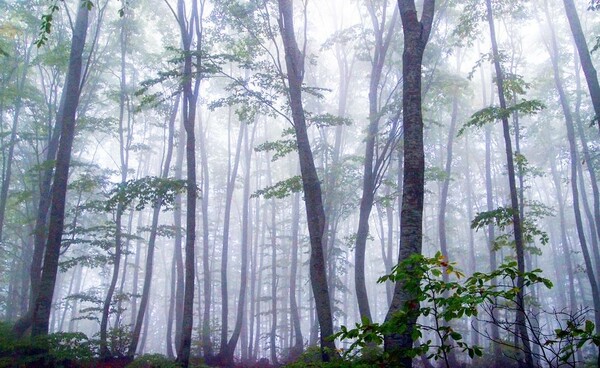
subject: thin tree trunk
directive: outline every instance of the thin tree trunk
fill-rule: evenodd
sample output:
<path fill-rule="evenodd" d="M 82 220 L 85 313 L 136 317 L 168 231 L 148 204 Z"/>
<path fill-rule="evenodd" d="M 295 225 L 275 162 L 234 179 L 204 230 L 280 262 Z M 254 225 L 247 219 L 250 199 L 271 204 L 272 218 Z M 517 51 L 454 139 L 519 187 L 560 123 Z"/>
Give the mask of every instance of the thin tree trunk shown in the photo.
<path fill-rule="evenodd" d="M 573 206 L 575 217 L 577 231 L 584 258 L 586 270 L 586 274 L 590 283 L 594 308 L 595 325 L 600 327 L 600 292 L 594 271 L 591 256 L 588 248 L 582 221 L 579 202 L 578 174 L 577 170 L 578 158 L 575 133 L 575 125 L 571 111 L 568 103 L 568 99 L 563 87 L 560 75 L 560 71 L 558 55 L 558 48 L 553 28 L 551 28 L 551 42 L 550 53 L 553 69 L 555 84 L 558 91 L 562 109 L 564 114 L 571 161 L 570 165 L 571 169 L 571 187 L 573 198 Z M 600 367 L 600 349 L 597 362 Z"/>
<path fill-rule="evenodd" d="M 249 215 L 250 187 L 250 174 L 252 149 L 256 125 L 253 129 L 251 141 L 249 143 L 248 135 L 247 122 L 240 122 L 242 127 L 239 133 L 243 137 L 244 141 L 245 164 L 244 171 L 243 206 L 242 213 L 241 256 L 240 286 L 236 322 L 232 335 L 227 344 L 227 356 L 225 357 L 227 362 L 233 362 L 233 355 L 242 329 L 242 325 L 244 321 L 246 302 L 248 270 L 248 258 L 250 237 L 249 232 Z M 239 146 L 238 151 L 242 148 Z"/>
<path fill-rule="evenodd" d="M 201 172 L 202 170 L 202 195 L 201 199 L 202 221 L 202 260 L 203 280 L 204 302 L 203 309 L 202 332 L 201 331 L 202 346 L 205 358 L 210 358 L 213 354 L 213 350 L 211 338 L 210 319 L 210 310 L 212 294 L 211 283 L 212 278 L 210 266 L 209 252 L 211 248 L 209 241 L 210 237 L 209 226 L 210 221 L 208 207 L 209 209 L 210 183 L 210 174 L 208 165 L 207 146 L 204 131 L 200 135 Z M 202 129 L 202 120 L 200 124 Z"/>
<path fill-rule="evenodd" d="M 135 355 L 149 299 L 153 270 L 154 255 L 157 233 L 160 212 L 163 202 L 163 198 L 158 198 L 153 205 L 153 213 L 147 251 L 144 283 L 140 302 L 140 306 L 131 336 L 131 340 L 128 352 L 128 356 L 132 357 Z M 168 138 L 166 144 L 166 155 L 163 164 L 161 179 L 168 179 L 173 152 L 175 125 L 179 103 L 179 94 L 173 105 L 169 120 L 168 129 Z"/>
<path fill-rule="evenodd" d="M 11 129 L 10 139 L 8 145 L 8 152 L 6 156 L 5 165 L 6 166 L 2 176 L 2 183 L 0 191 L 0 243 L 2 243 L 3 237 L 3 232 L 5 220 L 5 214 L 8 196 L 8 193 L 12 175 L 12 166 L 14 159 L 14 151 L 17 141 L 17 135 L 18 125 L 20 118 L 20 114 L 22 106 L 22 96 L 24 93 L 24 88 L 27 75 L 29 68 L 29 60 L 33 44 L 26 49 L 22 62 L 23 64 L 20 76 L 18 77 L 17 94 L 14 102 L 13 123 Z"/>
<path fill-rule="evenodd" d="M 298 309 L 298 305 L 296 297 L 297 289 L 296 282 L 297 284 L 298 254 L 298 242 L 300 215 L 299 209 L 300 195 L 297 193 L 293 195 L 292 211 L 291 248 L 290 284 L 289 296 L 290 298 L 290 312 L 293 325 L 294 339 L 290 353 L 290 359 L 293 360 L 297 358 L 301 353 L 303 349 L 303 338 L 301 328 L 300 317 Z"/>
<path fill-rule="evenodd" d="M 223 223 L 223 239 L 221 259 L 221 299 L 222 303 L 221 312 L 221 337 L 219 354 L 221 363 L 226 364 L 233 363 L 226 360 L 233 357 L 233 351 L 229 351 L 228 338 L 228 306 L 229 302 L 228 297 L 228 282 L 227 278 L 229 251 L 229 232 L 231 217 L 231 210 L 237 175 L 242 147 L 243 137 L 245 133 L 246 122 L 241 122 L 237 142 L 233 167 L 231 167 L 231 158 L 229 158 L 227 189 L 226 187 L 225 209 Z"/>
<path fill-rule="evenodd" d="M 384 64 L 397 19 L 398 8 L 394 6 L 394 12 L 388 26 L 387 35 L 385 30 L 387 9 L 387 1 L 383 1 L 381 21 L 377 19 L 377 11 L 372 4 L 367 6 L 375 33 L 375 44 L 371 67 L 369 91 L 369 122 L 365 150 L 365 160 L 363 170 L 362 194 L 359 211 L 359 219 L 355 245 L 355 286 L 360 316 L 370 321 L 372 320 L 365 281 L 365 261 L 366 243 L 369 232 L 369 219 L 373 206 L 376 192 L 383 174 L 381 171 L 382 157 L 375 154 L 379 124 L 382 115 L 379 107 L 380 83 Z M 385 153 L 391 154 L 391 151 Z M 394 134 L 393 130 L 390 134 Z"/>
<path fill-rule="evenodd" d="M 533 368 L 534 364 L 526 323 L 524 293 L 524 278 L 522 274 L 525 272 L 525 266 L 524 243 L 522 234 L 521 219 L 522 215 L 519 210 L 518 195 L 516 186 L 514 161 L 509 123 L 507 116 L 503 115 L 502 123 L 505 145 L 511 203 L 512 217 L 514 233 L 517 267 L 520 274 L 517 278 L 517 286 L 519 289 L 516 302 L 517 306 L 516 317 L 516 321 L 518 332 L 518 336 L 522 343 L 526 367 Z M 507 108 L 504 92 L 504 79 L 496 38 L 493 14 L 492 9 L 491 0 L 486 0 L 487 14 L 487 19 L 490 31 L 490 36 L 492 44 L 492 49 L 500 107 L 505 112 Z"/>
<path fill-rule="evenodd" d="M 126 183 L 129 166 L 129 147 L 132 137 L 131 117 L 128 110 L 127 122 L 128 120 L 127 128 L 124 127 L 126 104 L 126 90 L 127 86 L 126 73 L 126 65 L 127 37 L 125 28 L 126 18 L 121 19 L 120 46 L 120 73 L 119 127 L 121 184 Z M 115 230 L 115 248 L 112 279 L 103 304 L 102 314 L 100 328 L 100 356 L 107 359 L 110 353 L 108 349 L 107 340 L 109 313 L 116 285 L 118 280 L 122 253 L 122 217 L 125 210 L 123 205 L 119 203 L 116 210 Z"/>

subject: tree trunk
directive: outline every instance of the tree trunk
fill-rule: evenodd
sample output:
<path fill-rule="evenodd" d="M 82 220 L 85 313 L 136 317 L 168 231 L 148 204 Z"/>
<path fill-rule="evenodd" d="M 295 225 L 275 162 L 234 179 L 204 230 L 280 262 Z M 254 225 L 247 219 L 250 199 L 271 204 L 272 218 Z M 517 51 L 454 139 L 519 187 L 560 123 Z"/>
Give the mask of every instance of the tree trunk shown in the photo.
<path fill-rule="evenodd" d="M 551 28 L 551 42 L 550 53 L 553 69 L 555 84 L 557 88 L 565 120 L 571 161 L 570 165 L 571 169 L 571 187 L 573 199 L 573 206 L 575 217 L 577 231 L 584 259 L 587 275 L 590 283 L 594 308 L 595 325 L 600 327 L 600 292 L 594 271 L 591 256 L 587 245 L 579 204 L 578 174 L 577 170 L 578 158 L 575 133 L 575 125 L 566 93 L 564 90 L 560 73 L 558 53 L 558 48 L 553 28 Z M 600 351 L 597 360 L 600 367 Z M 595 231 L 592 225 L 592 231 Z"/>
<path fill-rule="evenodd" d="M 150 294 L 150 288 L 152 279 L 153 269 L 154 255 L 157 233 L 159 217 L 160 212 L 163 202 L 163 198 L 158 198 L 153 205 L 154 206 L 149 239 L 146 257 L 146 264 L 144 276 L 144 284 L 138 312 L 131 336 L 131 340 L 127 356 L 134 357 L 137 349 L 142 326 L 144 320 Z M 173 152 L 175 128 L 175 123 L 177 115 L 179 103 L 179 94 L 173 105 L 168 124 L 168 137 L 165 146 L 166 154 L 164 159 L 161 177 L 163 179 L 168 179 Z"/>
<path fill-rule="evenodd" d="M 375 152 L 380 119 L 382 115 L 379 104 L 381 77 L 387 54 L 397 19 L 398 12 L 396 6 L 386 34 L 387 1 L 383 1 L 381 20 L 377 19 L 377 11 L 372 4 L 367 6 L 375 33 L 375 44 L 372 58 L 369 89 L 369 121 L 365 149 L 365 160 L 363 170 L 362 194 L 359 211 L 359 218 L 355 246 L 355 289 L 361 318 L 372 320 L 365 281 L 365 261 L 366 243 L 369 232 L 369 218 L 372 210 L 377 189 L 384 174 L 381 170 L 381 166 L 384 159 L 381 154 L 392 154 L 393 151 L 385 151 L 376 156 Z M 395 134 L 392 129 L 390 135 Z"/>
<path fill-rule="evenodd" d="M 204 131 L 200 135 L 201 171 L 202 169 L 202 195 L 201 199 L 202 221 L 202 260 L 204 300 L 201 339 L 202 339 L 202 346 L 205 358 L 210 358 L 213 354 L 210 325 L 210 311 L 212 296 L 212 290 L 209 252 L 211 248 L 209 241 L 210 237 L 209 228 L 209 209 L 210 182 L 209 178 L 210 174 L 208 164 L 207 149 L 207 145 Z M 200 124 L 202 129 L 202 120 Z"/>
<path fill-rule="evenodd" d="M 120 88 L 119 111 L 119 142 L 121 185 L 126 184 L 129 166 L 129 148 L 132 137 L 131 117 L 128 110 L 127 123 L 127 127 L 124 128 L 126 104 L 126 90 L 127 86 L 126 71 L 127 35 L 125 27 L 127 20 L 124 16 L 121 21 L 120 44 Z M 115 222 L 115 249 L 112 278 L 103 305 L 100 329 L 100 356 L 103 358 L 108 358 L 110 353 L 108 350 L 107 339 L 107 334 L 110 308 L 118 279 L 121 261 L 122 251 L 122 217 L 125 210 L 123 204 L 118 204 Z"/>
<path fill-rule="evenodd" d="M 300 215 L 299 208 L 300 195 L 297 193 L 293 195 L 292 213 L 291 246 L 290 286 L 289 296 L 290 298 L 290 310 L 294 334 L 294 341 L 290 353 L 290 360 L 296 359 L 301 353 L 303 349 L 303 338 L 301 328 L 300 318 L 296 296 L 297 290 L 296 290 L 298 262 L 298 242 Z"/>
<path fill-rule="evenodd" d="M 404 38 L 403 65 L 403 95 L 402 100 L 403 108 L 404 140 L 404 164 L 402 206 L 400 224 L 400 241 L 398 262 L 401 262 L 414 254 L 420 254 L 422 249 L 422 229 L 424 193 L 424 156 L 421 87 L 423 54 L 430 35 L 435 5 L 435 0 L 424 0 L 421 20 L 419 21 L 414 1 L 410 0 L 399 0 L 398 4 L 402 21 Z M 405 354 L 407 350 L 412 348 L 413 342 L 411 335 L 416 321 L 416 315 L 409 323 L 405 332 L 389 334 L 384 337 L 384 350 L 392 358 L 388 365 L 395 366 L 412 367 L 412 359 Z M 394 295 L 386 316 L 387 322 L 410 301 L 415 300 L 415 295 L 404 289 L 403 282 L 396 282 L 394 289 Z"/>
<path fill-rule="evenodd" d="M 75 134 L 75 119 L 81 91 L 80 87 L 82 72 L 82 57 L 87 33 L 88 19 L 88 6 L 79 6 L 75 22 L 66 81 L 63 93 L 66 97 L 62 99 L 62 114 L 56 124 L 61 126 L 61 136 L 58 149 L 54 179 L 51 192 L 50 219 L 47 244 L 45 248 L 43 266 L 32 315 L 32 337 L 48 334 L 49 320 L 57 273 L 64 222 L 67 187 L 72 147 Z"/>
<path fill-rule="evenodd" d="M 5 161 L 5 169 L 2 176 L 2 183 L 0 191 L 0 244 L 2 243 L 5 218 L 5 214 L 8 196 L 8 193 L 12 175 L 12 166 L 14 158 L 14 149 L 17 142 L 17 135 L 18 125 L 20 118 L 20 114 L 22 106 L 22 95 L 25 93 L 24 88 L 29 68 L 29 61 L 33 42 L 25 51 L 22 62 L 23 64 L 21 72 L 18 78 L 17 88 L 17 92 L 14 103 L 13 122 L 11 129 L 10 139 L 8 145 L 8 152 Z"/>
<path fill-rule="evenodd" d="M 248 270 L 248 257 L 250 237 L 249 232 L 249 212 L 250 190 L 250 177 L 251 159 L 254 136 L 256 126 L 254 126 L 251 142 L 248 141 L 247 122 L 242 121 L 239 135 L 243 136 L 244 142 L 245 161 L 244 174 L 243 202 L 242 215 L 241 254 L 240 287 L 237 310 L 236 323 L 232 335 L 227 344 L 225 361 L 229 363 L 233 363 L 233 355 L 236 348 L 244 320 L 246 302 Z M 238 147 L 238 156 L 241 148 L 242 147 Z"/>
<path fill-rule="evenodd" d="M 514 161 L 508 117 L 503 114 L 502 123 L 505 145 L 511 203 L 512 217 L 515 243 L 517 266 L 520 274 L 517 278 L 517 286 L 519 290 L 517 294 L 516 306 L 517 310 L 516 322 L 518 331 L 518 336 L 523 346 L 523 351 L 525 355 L 525 366 L 529 368 L 533 368 L 534 363 L 528 336 L 528 331 L 526 323 L 524 293 L 524 278 L 522 274 L 525 272 L 525 266 L 524 243 L 522 234 L 521 219 L 521 215 L 519 210 L 518 195 L 516 186 Z M 493 56 L 500 107 L 505 112 L 507 108 L 504 92 L 504 78 L 496 39 L 494 21 L 492 10 L 491 0 L 486 0 L 487 14 L 487 20 L 489 25 Z"/>
<path fill-rule="evenodd" d="M 225 209 L 223 223 L 223 238 L 221 260 L 221 300 L 222 304 L 221 311 L 221 330 L 220 349 L 219 354 L 221 363 L 228 365 L 233 363 L 227 360 L 229 357 L 233 358 L 233 351 L 229 351 L 228 338 L 228 316 L 229 318 L 228 307 L 229 302 L 228 295 L 228 282 L 227 278 L 229 251 L 229 232 L 231 217 L 231 210 L 238 170 L 243 139 L 245 132 L 246 122 L 240 122 L 240 128 L 237 141 L 233 167 L 231 167 L 231 158 L 229 158 L 227 188 L 226 187 Z M 231 125 L 229 124 L 229 134 L 231 134 Z M 231 152 L 229 146 L 228 157 Z M 229 121 L 231 124 L 231 115 Z"/>
<path fill-rule="evenodd" d="M 595 114 L 594 122 L 597 122 L 600 129 L 600 85 L 598 79 L 597 73 L 592 61 L 590 52 L 588 48 L 584 33 L 573 0 L 563 0 L 564 7 L 578 53 L 587 83 Z"/>
<path fill-rule="evenodd" d="M 195 265 L 196 212 L 197 193 L 195 139 L 195 128 L 196 110 L 200 84 L 200 78 L 192 73 L 193 62 L 197 68 L 201 68 L 201 55 L 200 50 L 202 43 L 201 37 L 203 1 L 199 10 L 197 0 L 192 1 L 191 12 L 188 21 L 185 11 L 185 0 L 179 0 L 177 9 L 180 32 L 184 53 L 182 79 L 183 100 L 182 111 L 183 123 L 186 133 L 186 166 L 187 170 L 186 211 L 185 271 L 181 337 L 177 355 L 177 363 L 186 368 L 188 367 L 191 349 L 191 339 L 193 324 L 193 320 Z M 195 34 L 196 51 L 191 53 L 191 46 Z M 192 60 L 194 54 L 196 59 Z"/>
<path fill-rule="evenodd" d="M 298 47 L 294 30 L 293 7 L 292 0 L 279 0 L 279 26 L 285 51 L 289 99 L 293 123 L 295 131 L 304 193 L 311 248 L 310 267 L 310 277 L 314 295 L 321 334 L 320 339 L 323 360 L 328 362 L 330 353 L 335 351 L 335 342 L 326 338 L 333 334 L 333 320 L 327 280 L 325 259 L 322 245 L 325 221 L 320 182 L 316 169 L 308 136 L 305 115 L 302 100 L 302 84 L 304 73 L 304 56 Z"/>

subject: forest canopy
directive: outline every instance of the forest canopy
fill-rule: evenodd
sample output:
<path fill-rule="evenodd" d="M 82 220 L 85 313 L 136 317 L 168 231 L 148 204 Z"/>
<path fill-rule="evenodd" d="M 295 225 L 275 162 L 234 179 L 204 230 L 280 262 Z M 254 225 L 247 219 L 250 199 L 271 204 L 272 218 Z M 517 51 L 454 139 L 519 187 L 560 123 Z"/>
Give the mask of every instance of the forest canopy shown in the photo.
<path fill-rule="evenodd" d="M 594 0 L 98 0 L 0 0 L 0 367 L 108 366 L 389 367 L 600 367 L 600 144 L 600 86 L 597 75 L 600 41 L 600 1 Z"/>

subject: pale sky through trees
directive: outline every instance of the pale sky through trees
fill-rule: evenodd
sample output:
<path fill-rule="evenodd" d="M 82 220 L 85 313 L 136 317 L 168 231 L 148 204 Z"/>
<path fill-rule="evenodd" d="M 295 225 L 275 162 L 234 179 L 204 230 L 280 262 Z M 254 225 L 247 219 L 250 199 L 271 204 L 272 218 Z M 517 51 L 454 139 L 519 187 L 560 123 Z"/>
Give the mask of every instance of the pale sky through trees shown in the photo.
<path fill-rule="evenodd" d="M 262 358 L 281 365 L 312 355 L 318 360 L 336 356 L 310 347 L 333 345 L 341 352 L 353 348 L 354 338 L 323 339 L 330 318 L 334 333 L 357 327 L 358 340 L 371 329 L 378 337 L 352 359 L 372 359 L 369 364 L 385 361 L 383 338 L 403 334 L 402 321 L 385 330 L 400 291 L 407 300 L 421 335 L 414 343 L 440 358 L 433 366 L 492 366 L 487 364 L 546 366 L 595 364 L 599 350 L 590 340 L 567 357 L 568 345 L 555 334 L 571 319 L 584 328 L 586 320 L 600 323 L 600 190 L 600 147 L 590 66 L 582 66 L 564 5 L 571 0 L 491 0 L 491 15 L 482 0 L 416 1 L 417 19 L 423 27 L 423 4 L 435 4 L 432 26 L 421 63 L 421 101 L 424 162 L 422 241 L 421 264 L 443 271 L 409 277 L 395 266 L 406 258 L 401 242 L 401 210 L 406 176 L 420 173 L 404 171 L 413 141 L 405 141 L 403 98 L 407 69 L 403 56 L 406 31 L 395 0 L 88 0 L 89 24 L 76 27 L 81 1 L 0 0 L 0 335 L 12 331 L 17 335 L 82 332 L 102 358 L 159 353 L 187 365 L 185 331 L 191 331 L 190 359 L 201 357 L 210 364 L 258 363 Z M 524 298 L 508 293 L 520 280 L 492 276 L 481 283 L 493 289 L 496 281 L 509 301 L 495 305 L 490 297 L 446 320 L 439 314 L 450 307 L 435 303 L 457 295 L 466 306 L 474 293 L 438 289 L 433 301 L 423 296 L 417 306 L 407 279 L 423 278 L 421 285 L 460 282 L 499 270 L 512 260 L 525 270 Z M 593 67 L 599 67 L 600 12 L 589 9 L 590 0 L 573 0 Z M 517 258 L 513 223 L 522 221 L 524 256 Z M 499 55 L 495 69 L 488 15 L 492 16 Z M 527 317 L 528 342 L 514 323 L 521 310 Z M 74 115 L 74 144 L 67 148 L 69 107 Z M 503 80 L 506 108 L 500 108 L 497 80 Z M 0 359 L 21 355 L 0 343 Z M 86 34 L 78 77 L 77 42 Z M 61 235 L 53 254 L 48 229 Z M 479 346 L 483 357 L 470 360 L 470 346 Z M 551 289 L 541 279 L 526 285 L 533 274 L 552 281 Z M 597 329 L 589 329 L 574 339 L 591 339 Z M 64 181 L 67 195 L 62 201 L 55 193 Z M 62 161 L 56 151 L 69 150 L 70 161 Z M 453 340 L 452 352 L 436 350 Z M 516 182 L 513 196 L 508 185 L 512 173 Z M 509 173 L 508 158 L 514 159 L 515 171 Z M 68 86 L 67 74 L 81 81 Z M 303 140 L 302 121 L 306 121 L 307 140 Z M 61 161 L 69 171 L 61 178 Z M 507 157 L 506 137 L 513 146 Z M 448 261 L 459 273 L 446 269 Z"/>

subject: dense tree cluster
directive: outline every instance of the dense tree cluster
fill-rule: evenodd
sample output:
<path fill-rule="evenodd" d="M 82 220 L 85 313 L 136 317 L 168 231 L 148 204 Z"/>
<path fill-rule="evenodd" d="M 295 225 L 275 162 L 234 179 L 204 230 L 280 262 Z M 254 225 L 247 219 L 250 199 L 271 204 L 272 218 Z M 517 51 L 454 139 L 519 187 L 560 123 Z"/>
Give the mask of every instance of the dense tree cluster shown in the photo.
<path fill-rule="evenodd" d="M 66 356 L 107 361 L 158 353 L 186 368 L 200 358 L 209 365 L 232 366 L 238 363 L 300 366 L 309 363 L 411 367 L 417 359 L 423 364 L 527 367 L 600 365 L 600 189 L 600 89 L 596 69 L 600 44 L 600 2 L 593 0 L 331 0 L 310 2 L 305 0 L 0 0 L 0 335 L 0 361 L 50 365 Z M 147 361 L 169 362 L 158 355 L 146 355 Z"/>

